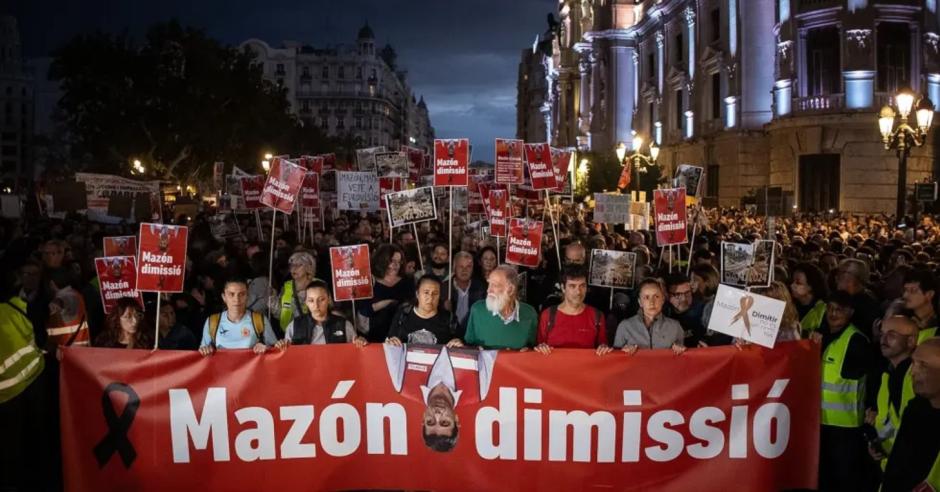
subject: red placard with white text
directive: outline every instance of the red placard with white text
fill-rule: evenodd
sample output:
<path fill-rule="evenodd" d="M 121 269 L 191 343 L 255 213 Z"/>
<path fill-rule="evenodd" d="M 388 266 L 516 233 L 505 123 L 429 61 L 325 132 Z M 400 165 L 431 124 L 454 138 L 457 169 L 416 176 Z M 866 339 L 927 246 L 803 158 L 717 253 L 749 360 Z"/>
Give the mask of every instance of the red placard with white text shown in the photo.
<path fill-rule="evenodd" d="M 530 267 L 537 267 L 541 259 L 541 245 L 543 225 L 541 221 L 512 218 L 509 223 L 509 232 L 507 241 L 506 262 L 512 264 Z"/>
<path fill-rule="evenodd" d="M 380 197 L 379 205 L 381 210 L 385 210 L 387 206 L 386 200 L 383 198 L 388 194 L 403 190 L 404 182 L 404 178 L 396 177 L 379 177 L 379 184 Z"/>
<path fill-rule="evenodd" d="M 564 192 L 566 183 L 569 176 L 569 165 L 572 152 L 566 149 L 551 148 L 552 161 L 553 165 L 553 169 L 556 181 L 556 187 L 552 190 L 559 193 Z"/>
<path fill-rule="evenodd" d="M 526 162 L 529 172 L 531 187 L 535 190 L 552 189 L 556 187 L 555 173 L 553 168 L 551 150 L 549 145 L 545 143 L 538 143 L 534 144 L 525 144 L 525 150 Z"/>
<path fill-rule="evenodd" d="M 306 172 L 301 188 L 301 207 L 315 208 L 319 207 L 319 175 L 315 172 Z"/>
<path fill-rule="evenodd" d="M 402 146 L 401 151 L 406 153 L 410 162 L 409 169 L 409 178 L 411 183 L 417 183 L 422 172 L 425 162 L 425 153 L 423 149 L 407 146 Z"/>
<path fill-rule="evenodd" d="M 263 208 L 261 201 L 261 196 L 265 181 L 265 176 L 261 175 L 256 175 L 252 176 L 240 177 L 240 182 L 242 190 L 242 194 L 245 202 L 245 208 L 250 210 Z"/>
<path fill-rule="evenodd" d="M 103 256 L 109 257 L 114 256 L 137 256 L 137 236 L 110 236 L 103 238 Z"/>
<path fill-rule="evenodd" d="M 138 259 L 137 290 L 143 292 L 183 292 L 188 242 L 188 228 L 184 226 L 178 226 L 148 223 L 141 223 L 139 236 L 140 240 L 140 248 Z"/>
<path fill-rule="evenodd" d="M 509 208 L 508 191 L 501 189 L 492 189 L 489 193 L 486 202 L 488 204 L 487 208 L 490 226 L 490 234 L 499 237 L 505 237 L 507 230 L 507 221 L 509 214 Z"/>
<path fill-rule="evenodd" d="M 297 196 L 300 191 L 306 171 L 303 167 L 285 159 L 274 159 L 261 195 L 261 204 L 285 213 L 292 213 Z"/>
<path fill-rule="evenodd" d="M 674 244 L 683 244 L 688 242 L 687 231 L 686 202 L 686 188 L 673 188 L 671 189 L 660 189 L 654 190 L 654 205 L 656 240 L 657 246 L 664 246 Z"/>
<path fill-rule="evenodd" d="M 95 266 L 99 282 L 99 289 L 105 314 L 111 313 L 120 298 L 132 298 L 137 300 L 139 305 L 143 307 L 142 297 L 137 289 L 137 271 L 135 257 L 123 255 L 95 258 Z"/>
<path fill-rule="evenodd" d="M 468 186 L 469 152 L 469 139 L 435 139 L 434 144 L 434 186 Z"/>
<path fill-rule="evenodd" d="M 524 144 L 523 140 L 513 139 L 505 139 L 497 138 L 495 141 L 495 182 L 506 184 L 524 184 L 524 165 L 523 158 Z"/>
<path fill-rule="evenodd" d="M 335 302 L 360 299 L 368 299 L 373 297 L 373 289 L 369 247 L 365 244 L 348 246 L 330 247 L 330 254 Z"/>

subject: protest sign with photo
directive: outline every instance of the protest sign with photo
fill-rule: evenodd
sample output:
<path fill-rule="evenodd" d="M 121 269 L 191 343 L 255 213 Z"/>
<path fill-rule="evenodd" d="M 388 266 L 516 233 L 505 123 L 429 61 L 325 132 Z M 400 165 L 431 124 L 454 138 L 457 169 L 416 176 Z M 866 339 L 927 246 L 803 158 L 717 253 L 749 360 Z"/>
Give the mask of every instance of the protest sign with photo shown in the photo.
<path fill-rule="evenodd" d="M 285 213 L 293 213 L 294 205 L 301 188 L 306 172 L 304 168 L 285 159 L 274 159 L 261 195 L 261 204 Z"/>
<path fill-rule="evenodd" d="M 423 169 L 425 165 L 425 154 L 424 150 L 418 148 L 407 146 L 401 146 L 401 151 L 407 155 L 409 162 L 409 174 L 408 176 L 411 183 L 416 183 L 421 175 Z"/>
<path fill-rule="evenodd" d="M 224 242 L 226 239 L 242 235 L 233 212 L 228 212 L 220 212 L 209 216 L 208 219 L 211 234 L 218 240 Z"/>
<path fill-rule="evenodd" d="M 330 255 L 335 301 L 342 301 L 371 298 L 373 294 L 372 278 L 369 248 L 366 244 L 348 246 L 330 247 Z"/>
<path fill-rule="evenodd" d="M 319 175 L 315 172 L 306 172 L 301 188 L 301 198 L 300 202 L 302 207 L 309 208 L 314 208 L 319 207 Z"/>
<path fill-rule="evenodd" d="M 386 146 L 377 146 L 375 147 L 365 148 L 356 150 L 357 170 L 364 172 L 376 172 L 375 154 L 386 152 Z"/>
<path fill-rule="evenodd" d="M 573 152 L 567 149 L 551 148 L 552 162 L 556 182 L 556 186 L 553 191 L 559 193 L 565 192 L 568 188 L 569 169 L 571 157 Z"/>
<path fill-rule="evenodd" d="M 686 189 L 686 195 L 690 197 L 696 197 L 698 196 L 704 170 L 702 167 L 695 166 L 688 164 L 680 164 L 676 171 L 676 175 L 673 182 L 673 186 L 677 188 L 682 188 Z"/>
<path fill-rule="evenodd" d="M 185 274 L 188 231 L 188 227 L 148 223 L 141 223 L 140 228 L 139 239 L 140 243 L 138 264 L 137 289 L 142 292 L 182 292 Z"/>
<path fill-rule="evenodd" d="M 675 244 L 683 244 L 688 242 L 687 231 L 686 202 L 686 193 L 684 188 L 674 188 L 672 189 L 662 189 L 654 190 L 654 201 L 656 244 L 660 247 Z"/>
<path fill-rule="evenodd" d="M 512 184 L 524 184 L 524 165 L 523 158 L 524 144 L 523 140 L 513 139 L 505 139 L 497 138 L 495 141 L 495 179 L 496 183 Z"/>
<path fill-rule="evenodd" d="M 547 143 L 542 143 L 528 144 L 525 144 L 525 154 L 532 190 L 554 189 L 557 185 L 552 161 L 551 148 Z"/>
<path fill-rule="evenodd" d="M 387 205 L 390 223 L 391 227 L 400 227 L 404 225 L 437 219 L 437 212 L 434 200 L 432 187 L 422 187 L 384 195 Z"/>
<path fill-rule="evenodd" d="M 266 177 L 261 175 L 247 176 L 239 178 L 242 191 L 242 197 L 246 209 L 250 210 L 263 208 L 261 201 L 261 197 L 265 184 Z"/>
<path fill-rule="evenodd" d="M 721 265 L 721 283 L 726 284 L 740 286 L 747 286 L 747 281 L 748 271 L 753 261 L 753 244 L 725 242 L 721 242 L 721 256 L 720 261 Z"/>
<path fill-rule="evenodd" d="M 137 256 L 137 236 L 109 236 L 103 238 L 103 254 L 105 257 L 120 256 Z"/>
<path fill-rule="evenodd" d="M 377 173 L 378 177 L 395 178 L 408 178 L 409 174 L 410 160 L 405 152 L 385 152 L 383 153 L 376 153 L 374 157 L 376 165 Z"/>
<path fill-rule="evenodd" d="M 486 201 L 487 205 L 487 209 L 490 226 L 490 234 L 497 237 L 505 237 L 507 233 L 507 222 L 509 215 L 509 199 L 508 191 L 503 189 L 492 189 L 489 193 Z"/>
<path fill-rule="evenodd" d="M 380 198 L 388 194 L 403 190 L 404 188 L 404 182 L 405 178 L 393 177 L 379 177 L 379 188 L 380 196 L 379 205 L 381 210 L 386 210 L 386 201 Z"/>
<path fill-rule="evenodd" d="M 467 210 L 469 214 L 485 214 L 485 209 L 484 200 L 488 193 L 488 186 L 493 183 L 489 180 L 489 176 L 485 174 L 475 174 L 470 176 L 467 192 L 468 192 L 468 206 Z M 487 193 L 484 195 L 484 188 L 487 188 Z"/>
<path fill-rule="evenodd" d="M 506 263 L 530 267 L 538 267 L 541 257 L 541 246 L 543 222 L 535 220 L 514 218 L 510 220 L 506 254 Z"/>
<path fill-rule="evenodd" d="M 110 256 L 95 258 L 95 266 L 99 282 L 99 289 L 103 307 L 106 314 L 111 312 L 120 298 L 129 298 L 136 299 L 139 305 L 143 307 L 142 297 L 137 289 L 137 273 L 135 257 L 122 255 L 120 256 Z"/>
<path fill-rule="evenodd" d="M 593 215 L 593 220 L 595 223 L 618 224 L 625 224 L 629 222 L 630 218 L 630 208 L 631 206 L 630 195 L 615 193 L 594 193 L 595 205 Z"/>
<path fill-rule="evenodd" d="M 714 301 L 711 315 L 707 329 L 773 349 L 782 320 L 786 302 L 724 285 L 719 285 Z"/>
<path fill-rule="evenodd" d="M 589 284 L 596 286 L 629 289 L 634 289 L 635 283 L 636 253 L 632 252 L 597 249 L 593 249 L 591 257 Z"/>
<path fill-rule="evenodd" d="M 379 180 L 373 172 L 336 171 L 337 205 L 337 210 L 343 210 L 373 212 L 379 210 L 380 192 Z"/>
<path fill-rule="evenodd" d="M 650 222 L 650 204 L 646 202 L 631 201 L 630 206 L 630 217 L 629 230 L 648 230 Z"/>
<path fill-rule="evenodd" d="M 771 240 L 758 240 L 753 243 L 753 248 L 752 261 L 747 271 L 747 286 L 752 287 L 768 287 L 773 279 L 774 260 L 775 250 L 775 241 Z"/>
<path fill-rule="evenodd" d="M 469 139 L 434 139 L 434 186 L 468 186 L 469 154 Z"/>

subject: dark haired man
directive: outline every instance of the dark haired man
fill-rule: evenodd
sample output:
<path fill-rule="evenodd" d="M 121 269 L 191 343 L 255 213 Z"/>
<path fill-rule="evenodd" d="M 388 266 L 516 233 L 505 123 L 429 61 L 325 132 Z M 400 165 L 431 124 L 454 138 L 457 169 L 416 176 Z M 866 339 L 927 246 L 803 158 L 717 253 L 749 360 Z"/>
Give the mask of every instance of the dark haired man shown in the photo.
<path fill-rule="evenodd" d="M 918 343 L 931 337 L 936 336 L 938 323 L 934 302 L 936 302 L 937 282 L 934 276 L 930 271 L 923 269 L 913 269 L 905 274 L 902 298 L 905 308 L 913 312 L 913 317 L 919 328 L 918 337 Z"/>
<path fill-rule="evenodd" d="M 553 347 L 588 348 L 595 348 L 597 355 L 605 355 L 613 350 L 607 343 L 605 320 L 602 312 L 584 303 L 587 292 L 587 272 L 578 264 L 569 264 L 563 271 L 561 276 L 563 300 L 559 305 L 545 308 L 540 315 L 538 330 L 536 351 L 546 355 L 551 353 Z"/>

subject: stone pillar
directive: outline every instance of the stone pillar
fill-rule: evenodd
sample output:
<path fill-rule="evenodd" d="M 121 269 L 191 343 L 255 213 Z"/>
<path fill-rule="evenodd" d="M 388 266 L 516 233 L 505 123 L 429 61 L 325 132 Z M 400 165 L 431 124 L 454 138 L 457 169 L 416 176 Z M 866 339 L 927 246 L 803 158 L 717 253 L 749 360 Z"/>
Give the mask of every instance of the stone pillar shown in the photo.
<path fill-rule="evenodd" d="M 591 59 L 593 55 L 589 48 L 581 52 L 579 62 L 580 88 L 579 92 L 578 137 L 585 137 L 589 134 L 590 130 L 592 114 L 592 87 L 591 83 L 592 71 L 592 63 Z"/>
<path fill-rule="evenodd" d="M 873 107 L 874 101 L 875 72 L 873 57 L 873 42 L 872 29 L 865 28 L 863 29 L 847 29 L 843 30 L 844 38 L 844 52 L 846 58 L 843 62 L 843 73 L 845 100 L 846 109 L 860 109 Z"/>
<path fill-rule="evenodd" d="M 608 104 L 612 113 L 611 117 L 612 127 L 610 133 L 613 142 L 622 141 L 627 142 L 631 141 L 631 131 L 633 127 L 633 110 L 635 106 L 634 92 L 635 66 L 633 60 L 633 54 L 636 48 L 632 46 L 625 45 L 622 40 L 614 40 L 610 49 L 610 59 L 611 65 L 610 70 L 612 91 L 609 96 L 610 100 Z"/>

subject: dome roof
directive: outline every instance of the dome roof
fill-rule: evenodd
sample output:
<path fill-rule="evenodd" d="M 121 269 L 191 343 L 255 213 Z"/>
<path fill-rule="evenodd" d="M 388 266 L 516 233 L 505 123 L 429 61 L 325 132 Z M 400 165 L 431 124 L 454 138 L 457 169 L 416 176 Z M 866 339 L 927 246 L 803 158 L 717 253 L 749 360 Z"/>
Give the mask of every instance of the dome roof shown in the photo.
<path fill-rule="evenodd" d="M 374 39 L 375 37 L 374 33 L 367 21 L 364 26 L 359 30 L 358 35 L 358 39 Z"/>

